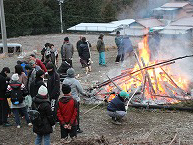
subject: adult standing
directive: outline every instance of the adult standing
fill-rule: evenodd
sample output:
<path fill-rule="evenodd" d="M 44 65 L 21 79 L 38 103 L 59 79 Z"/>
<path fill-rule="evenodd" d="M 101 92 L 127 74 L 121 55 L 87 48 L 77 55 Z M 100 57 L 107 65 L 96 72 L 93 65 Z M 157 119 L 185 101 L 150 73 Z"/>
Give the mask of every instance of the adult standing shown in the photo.
<path fill-rule="evenodd" d="M 43 46 L 45 47 L 41 50 L 42 59 L 41 60 L 43 63 L 45 60 L 45 56 L 47 55 L 46 52 L 49 47 L 49 43 L 47 43 Z"/>
<path fill-rule="evenodd" d="M 105 57 L 105 45 L 103 40 L 104 34 L 100 34 L 98 38 L 97 45 L 97 49 L 99 53 L 99 65 L 104 66 L 106 66 Z"/>
<path fill-rule="evenodd" d="M 33 82 L 34 81 L 36 76 L 36 72 L 39 70 L 41 70 L 40 66 L 36 65 L 35 61 L 33 60 L 32 59 L 29 63 L 29 64 L 32 68 L 32 70 L 30 78 L 28 83 L 29 83 L 30 86 L 31 82 Z"/>
<path fill-rule="evenodd" d="M 78 54 L 80 58 L 80 62 L 82 66 L 83 67 L 84 67 L 82 61 L 81 57 L 80 56 L 80 44 L 82 44 L 82 36 L 81 34 L 79 38 L 81 38 L 77 41 L 76 46 Z"/>
<path fill-rule="evenodd" d="M 10 69 L 8 67 L 4 67 L 1 72 L 0 75 L 0 125 L 3 125 L 5 127 L 11 126 L 10 125 L 7 120 L 9 107 L 7 99 L 5 93 L 6 95 L 6 92 L 8 84 L 6 81 L 7 76 L 10 72 Z"/>
<path fill-rule="evenodd" d="M 46 72 L 47 72 L 47 70 L 45 66 L 42 62 L 41 60 L 37 59 L 35 55 L 33 54 L 30 55 L 30 60 L 31 60 L 35 61 L 36 65 L 40 66 L 43 71 Z"/>
<path fill-rule="evenodd" d="M 91 57 L 89 48 L 89 44 L 90 43 L 86 42 L 86 38 L 84 37 L 82 37 L 82 44 L 80 44 L 79 53 L 79 55 L 82 60 L 82 64 L 85 69 L 86 73 L 87 74 L 90 70 L 91 72 L 91 62 L 90 57 Z"/>
<path fill-rule="evenodd" d="M 121 61 L 119 60 L 123 61 L 124 59 L 124 55 L 122 41 L 123 37 L 120 35 L 120 31 L 117 31 L 116 34 L 115 41 L 117 48 L 118 52 L 115 63 L 117 64 Z"/>
<path fill-rule="evenodd" d="M 67 77 L 64 79 L 63 84 L 66 84 L 70 86 L 71 88 L 71 94 L 76 101 L 78 102 L 77 111 L 77 123 L 78 123 L 77 127 L 77 131 L 78 133 L 82 133 L 83 132 L 80 128 L 79 123 L 80 121 L 79 116 L 80 108 L 79 110 L 80 102 L 80 94 L 85 96 L 86 95 L 83 91 L 82 85 L 80 83 L 75 77 L 75 70 L 73 68 L 69 68 L 67 71 Z"/>
<path fill-rule="evenodd" d="M 60 77 L 58 73 L 57 73 L 53 64 L 52 63 L 48 63 L 46 66 L 48 73 L 48 80 L 47 82 L 48 94 L 51 101 L 51 105 L 52 109 L 53 112 L 55 117 L 56 117 L 56 113 L 57 109 L 56 106 L 60 93 Z"/>
<path fill-rule="evenodd" d="M 67 61 L 71 66 L 72 68 L 72 58 L 74 53 L 74 49 L 73 45 L 69 42 L 69 38 L 67 37 L 64 38 L 64 43 L 61 48 L 61 53 L 62 61 Z"/>

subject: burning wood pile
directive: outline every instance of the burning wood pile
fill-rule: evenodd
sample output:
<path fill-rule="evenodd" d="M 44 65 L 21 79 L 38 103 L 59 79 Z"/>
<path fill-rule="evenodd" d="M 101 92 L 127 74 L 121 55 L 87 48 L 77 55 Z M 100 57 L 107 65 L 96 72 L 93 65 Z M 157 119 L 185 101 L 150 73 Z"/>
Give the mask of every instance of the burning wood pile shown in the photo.
<path fill-rule="evenodd" d="M 153 105 L 166 104 L 172 104 L 177 103 L 181 101 L 191 99 L 191 97 L 188 91 L 188 80 L 182 76 L 172 75 L 172 71 L 170 65 L 174 64 L 176 60 L 181 59 L 188 57 L 193 57 L 193 55 L 186 56 L 175 58 L 170 60 L 158 61 L 159 60 L 154 61 L 150 61 L 150 51 L 147 42 L 148 36 L 145 36 L 141 44 L 143 48 L 139 50 L 139 56 L 135 51 L 134 54 L 137 62 L 134 68 L 125 70 L 119 75 L 113 78 L 109 78 L 107 75 L 108 80 L 94 86 L 95 90 L 94 97 L 100 99 L 110 101 L 114 98 L 117 93 L 121 90 L 127 91 L 128 93 L 133 94 L 136 89 L 140 87 L 140 93 L 138 93 L 133 97 L 131 102 L 134 104 L 149 104 Z"/>

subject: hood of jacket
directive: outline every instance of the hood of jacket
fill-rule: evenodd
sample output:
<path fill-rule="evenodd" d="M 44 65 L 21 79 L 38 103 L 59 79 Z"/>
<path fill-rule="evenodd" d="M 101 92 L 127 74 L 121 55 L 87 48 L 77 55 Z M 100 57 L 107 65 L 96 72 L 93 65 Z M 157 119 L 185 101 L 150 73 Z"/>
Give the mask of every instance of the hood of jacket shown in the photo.
<path fill-rule="evenodd" d="M 62 102 L 64 104 L 68 103 L 72 98 L 72 96 L 68 95 L 66 95 L 62 97 L 59 99 L 59 102 Z"/>
<path fill-rule="evenodd" d="M 50 102 L 50 101 L 47 95 L 46 96 L 38 95 L 40 94 L 36 95 L 33 99 L 34 102 L 38 104 L 45 102 Z"/>

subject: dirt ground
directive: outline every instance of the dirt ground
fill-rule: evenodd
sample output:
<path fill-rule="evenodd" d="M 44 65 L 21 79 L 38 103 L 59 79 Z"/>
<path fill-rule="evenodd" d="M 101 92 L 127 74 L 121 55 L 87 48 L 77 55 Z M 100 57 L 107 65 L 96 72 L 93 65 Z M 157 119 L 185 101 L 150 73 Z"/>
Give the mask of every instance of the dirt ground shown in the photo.
<path fill-rule="evenodd" d="M 193 117 L 192 113 L 175 111 L 159 110 L 151 110 L 130 108 L 126 116 L 122 122 L 122 125 L 118 125 L 112 124 L 111 120 L 106 113 L 106 104 L 99 106 L 85 114 L 83 114 L 95 105 L 91 105 L 81 104 L 81 121 L 80 126 L 84 133 L 78 134 L 77 140 L 69 144 L 93 145 L 98 144 L 110 144 L 115 145 L 120 144 L 127 145 L 125 144 L 140 145 L 156 145 L 158 144 L 163 145 L 167 144 L 178 145 L 176 144 L 185 145 L 189 145 L 193 144 Z M 90 74 L 86 75 L 80 65 L 77 53 L 76 51 L 73 58 L 73 66 L 77 74 L 79 74 L 78 80 L 79 79 L 85 89 L 92 85 L 98 81 L 101 82 L 107 79 L 106 75 L 107 73 L 111 77 L 120 73 L 120 70 L 127 68 L 131 68 L 135 64 L 135 60 L 132 56 L 123 64 L 115 64 L 116 51 L 113 36 L 105 36 L 104 38 L 105 44 L 109 47 L 109 51 L 106 52 L 107 67 L 102 67 L 98 65 L 98 53 L 93 48 L 92 53 L 92 58 L 93 62 L 92 67 L 92 71 Z M 24 119 L 22 119 L 22 128 L 17 129 L 14 122 L 13 117 L 9 117 L 9 121 L 13 126 L 6 128 L 0 126 L 0 145 L 33 145 L 36 136 L 33 132 L 32 129 L 27 126 Z M 30 52 L 35 49 L 39 52 L 45 43 L 48 42 L 52 43 L 59 49 L 65 36 L 69 36 L 71 42 L 75 45 L 79 37 L 77 34 L 67 34 L 63 35 L 60 34 L 50 35 L 30 36 L 14 38 L 9 39 L 8 42 L 22 43 L 24 51 L 29 51 Z M 18 58 L 15 56 L 13 57 L 4 58 L 0 60 L 0 70 L 5 66 L 9 66 L 14 73 L 14 66 Z M 59 124 L 56 124 L 54 131 L 51 135 L 51 144 L 58 145 L 63 144 L 60 140 L 60 131 Z M 87 38 L 91 43 L 95 47 L 98 35 L 86 35 Z"/>

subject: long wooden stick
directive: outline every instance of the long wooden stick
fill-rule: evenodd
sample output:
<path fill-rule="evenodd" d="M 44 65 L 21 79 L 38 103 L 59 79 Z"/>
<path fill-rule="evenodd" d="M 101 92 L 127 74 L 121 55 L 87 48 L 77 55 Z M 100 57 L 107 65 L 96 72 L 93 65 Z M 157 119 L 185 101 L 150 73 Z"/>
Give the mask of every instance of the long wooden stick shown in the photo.
<path fill-rule="evenodd" d="M 172 140 L 169 145 L 173 145 L 172 144 L 176 138 L 177 136 L 177 132 Z"/>
<path fill-rule="evenodd" d="M 111 82 L 120 90 L 118 91 L 122 91 L 123 90 L 119 87 L 121 86 L 119 86 L 107 75 L 106 75 Z"/>

